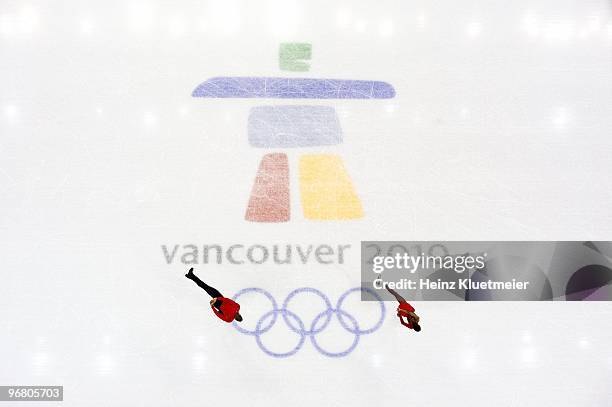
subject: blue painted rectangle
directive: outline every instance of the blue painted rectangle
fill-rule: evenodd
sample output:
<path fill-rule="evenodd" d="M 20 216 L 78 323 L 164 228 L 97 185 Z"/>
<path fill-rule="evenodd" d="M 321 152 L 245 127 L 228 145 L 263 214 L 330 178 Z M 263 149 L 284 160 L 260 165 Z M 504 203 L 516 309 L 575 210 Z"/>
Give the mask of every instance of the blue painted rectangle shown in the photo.
<path fill-rule="evenodd" d="M 272 148 L 284 148 L 335 145 L 342 142 L 342 134 L 338 117 L 333 107 L 323 106 L 282 105 L 280 106 L 258 106 L 251 109 L 248 120 L 248 134 L 249 142 L 253 147 Z"/>
<path fill-rule="evenodd" d="M 201 84 L 193 91 L 192 96 L 196 97 L 217 98 L 280 98 L 295 99 L 299 98 L 310 99 L 384 99 L 395 97 L 395 89 L 389 83 L 378 81 L 325 79 L 307 78 L 244 77 L 213 77 Z"/>

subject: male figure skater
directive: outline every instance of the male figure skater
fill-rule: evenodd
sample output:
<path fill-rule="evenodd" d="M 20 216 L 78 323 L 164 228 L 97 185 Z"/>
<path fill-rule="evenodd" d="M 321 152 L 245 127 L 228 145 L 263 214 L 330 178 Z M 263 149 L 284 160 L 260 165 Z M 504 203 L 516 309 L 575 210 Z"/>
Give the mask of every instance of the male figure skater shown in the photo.
<path fill-rule="evenodd" d="M 418 322 L 419 322 L 420 318 L 414 313 L 415 309 L 398 293 L 394 290 L 386 286 L 386 289 L 398 300 L 399 304 L 397 310 L 397 316 L 399 317 L 401 324 L 407 327 L 407 328 L 415 330 L 417 332 L 421 331 L 421 328 Z M 406 318 L 406 321 L 403 319 Z"/>
<path fill-rule="evenodd" d="M 205 290 L 212 298 L 210 301 L 211 307 L 216 316 L 222 320 L 229 323 L 234 320 L 241 322 L 243 319 L 239 313 L 240 305 L 228 298 L 223 297 L 221 293 L 216 289 L 208 285 L 194 275 L 193 268 L 190 268 L 188 272 L 185 276 L 186 277 L 194 282 L 201 288 Z"/>

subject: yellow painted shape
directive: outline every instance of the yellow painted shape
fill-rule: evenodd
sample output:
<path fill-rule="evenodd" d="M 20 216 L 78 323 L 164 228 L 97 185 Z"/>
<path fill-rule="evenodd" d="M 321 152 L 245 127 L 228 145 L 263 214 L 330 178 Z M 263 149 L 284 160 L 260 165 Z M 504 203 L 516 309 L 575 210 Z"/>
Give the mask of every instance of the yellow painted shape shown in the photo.
<path fill-rule="evenodd" d="M 360 201 L 354 189 L 349 176 L 345 169 L 340 157 L 336 155 L 320 154 L 304 155 L 300 158 L 299 169 L 299 176 L 301 200 L 304 215 L 306 219 L 319 220 L 333 220 L 354 219 L 363 217 L 363 209 Z"/>

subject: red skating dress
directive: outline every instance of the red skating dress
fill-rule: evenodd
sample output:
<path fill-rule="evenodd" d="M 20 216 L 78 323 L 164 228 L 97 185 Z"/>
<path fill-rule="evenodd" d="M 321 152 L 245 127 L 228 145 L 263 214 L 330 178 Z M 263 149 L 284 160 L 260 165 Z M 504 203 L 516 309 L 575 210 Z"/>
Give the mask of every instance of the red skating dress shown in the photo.
<path fill-rule="evenodd" d="M 405 302 L 400 302 L 398 308 L 397 316 L 399 317 L 401 324 L 405 326 L 410 329 L 413 329 L 413 325 L 411 320 L 407 318 L 405 314 L 400 312 L 400 309 L 406 311 L 414 313 L 415 310 L 409 303 Z"/>

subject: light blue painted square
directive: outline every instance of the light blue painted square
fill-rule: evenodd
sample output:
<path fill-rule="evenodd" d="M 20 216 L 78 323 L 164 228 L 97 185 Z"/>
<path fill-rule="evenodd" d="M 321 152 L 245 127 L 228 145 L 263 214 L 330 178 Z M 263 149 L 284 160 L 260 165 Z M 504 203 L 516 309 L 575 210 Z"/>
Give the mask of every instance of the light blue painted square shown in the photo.
<path fill-rule="evenodd" d="M 342 135 L 339 120 L 334 108 L 327 106 L 316 106 L 283 105 L 279 106 L 258 106 L 251 109 L 248 121 L 248 138 L 251 146 L 263 148 L 285 148 L 335 145 L 342 142 Z"/>

